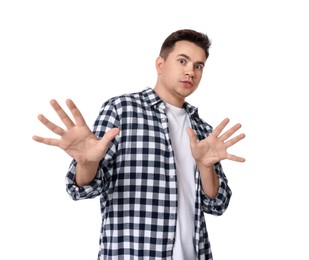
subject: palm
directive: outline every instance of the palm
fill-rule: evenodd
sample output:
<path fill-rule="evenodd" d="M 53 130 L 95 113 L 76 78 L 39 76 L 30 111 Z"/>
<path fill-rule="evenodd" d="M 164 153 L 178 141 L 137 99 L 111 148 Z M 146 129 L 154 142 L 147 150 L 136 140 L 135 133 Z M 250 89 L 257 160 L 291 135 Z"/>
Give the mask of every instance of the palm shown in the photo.
<path fill-rule="evenodd" d="M 98 161 L 104 156 L 104 152 L 100 148 L 100 144 L 99 140 L 89 129 L 86 125 L 84 126 L 76 126 L 66 131 L 61 137 L 59 141 L 59 145 L 57 145 L 72 157 L 78 161 Z"/>
<path fill-rule="evenodd" d="M 216 138 L 212 136 L 209 136 L 209 137 L 203 140 L 199 143 L 197 145 L 192 151 L 193 156 L 196 160 L 201 162 L 205 164 L 206 165 L 212 164 L 223 159 L 225 159 L 227 153 L 224 145 L 222 142 L 218 142 Z"/>
<path fill-rule="evenodd" d="M 241 126 L 240 124 L 237 124 L 228 130 L 220 136 L 219 136 L 226 125 L 228 124 L 229 120 L 225 119 L 220 123 L 208 137 L 203 140 L 199 142 L 197 141 L 194 133 L 192 129 L 188 129 L 188 133 L 190 138 L 190 143 L 192 155 L 194 159 L 198 162 L 208 166 L 225 159 L 227 159 L 239 162 L 242 162 L 246 159 L 228 153 L 227 149 L 238 142 L 246 136 L 242 134 L 228 140 L 228 138 L 232 136 Z"/>

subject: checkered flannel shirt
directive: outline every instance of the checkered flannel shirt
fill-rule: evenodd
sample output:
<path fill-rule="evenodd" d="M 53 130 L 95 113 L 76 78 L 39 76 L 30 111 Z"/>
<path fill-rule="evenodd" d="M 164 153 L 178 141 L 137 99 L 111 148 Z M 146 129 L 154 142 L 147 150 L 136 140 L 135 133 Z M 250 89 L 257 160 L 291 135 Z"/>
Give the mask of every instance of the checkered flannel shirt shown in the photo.
<path fill-rule="evenodd" d="M 177 208 L 177 183 L 176 168 L 171 140 L 169 136 L 167 117 L 165 111 L 165 104 L 151 88 L 147 88 L 141 92 L 124 95 L 112 98 L 104 103 L 95 122 L 93 132 L 101 139 L 106 131 L 114 127 L 120 128 L 120 134 L 113 140 L 106 155 L 101 161 L 95 178 L 91 184 L 79 188 L 74 183 L 76 163 L 73 159 L 66 177 L 66 186 L 68 194 L 75 200 L 93 198 L 100 195 L 100 201 L 102 221 L 98 259 L 172 259 L 176 228 Z M 195 204 L 195 236 L 193 241 L 196 252 L 196 259 L 213 259 L 203 212 L 220 216 L 228 206 L 231 195 L 231 191 L 220 163 L 216 163 L 215 167 L 219 180 L 219 190 L 216 198 L 210 199 L 202 192 L 199 172 L 196 169 L 195 176 L 196 197 Z M 196 108 L 185 102 L 184 107 L 190 118 L 191 124 L 199 140 L 203 139 L 211 133 L 212 127 L 199 118 Z"/>

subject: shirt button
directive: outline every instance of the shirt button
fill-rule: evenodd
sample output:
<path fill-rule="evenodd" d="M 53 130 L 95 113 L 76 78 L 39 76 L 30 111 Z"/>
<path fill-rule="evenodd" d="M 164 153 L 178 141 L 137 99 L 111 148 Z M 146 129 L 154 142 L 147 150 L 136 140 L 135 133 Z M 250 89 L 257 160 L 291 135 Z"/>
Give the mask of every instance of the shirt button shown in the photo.
<path fill-rule="evenodd" d="M 167 122 L 167 118 L 162 118 L 161 122 L 162 121 L 163 122 Z"/>
<path fill-rule="evenodd" d="M 172 234 L 170 235 L 169 236 L 169 240 L 173 240 L 174 239 L 174 235 Z"/>
<path fill-rule="evenodd" d="M 172 207 L 171 209 L 174 214 L 176 211 L 176 207 Z"/>

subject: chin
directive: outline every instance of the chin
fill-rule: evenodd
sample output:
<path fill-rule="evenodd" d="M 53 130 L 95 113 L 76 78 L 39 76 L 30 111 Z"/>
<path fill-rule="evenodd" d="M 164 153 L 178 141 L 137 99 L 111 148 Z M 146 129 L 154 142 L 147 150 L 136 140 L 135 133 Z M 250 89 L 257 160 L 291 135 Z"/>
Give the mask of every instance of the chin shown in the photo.
<path fill-rule="evenodd" d="M 182 92 L 185 96 L 189 96 L 190 95 L 194 92 L 195 92 L 196 88 L 192 87 L 187 87 L 183 89 Z"/>

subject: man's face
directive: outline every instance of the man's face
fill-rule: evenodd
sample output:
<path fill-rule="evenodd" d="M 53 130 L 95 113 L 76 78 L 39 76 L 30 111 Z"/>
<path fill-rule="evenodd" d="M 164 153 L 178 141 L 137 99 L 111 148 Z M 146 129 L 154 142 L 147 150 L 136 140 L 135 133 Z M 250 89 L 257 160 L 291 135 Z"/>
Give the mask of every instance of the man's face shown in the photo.
<path fill-rule="evenodd" d="M 169 100 L 173 100 L 172 104 L 173 103 L 177 102 L 181 105 L 186 97 L 193 93 L 197 88 L 199 84 L 202 77 L 203 70 L 206 60 L 206 56 L 204 50 L 200 47 L 191 42 L 187 41 L 178 41 L 175 45 L 172 51 L 164 61 L 160 56 L 157 61 L 157 68 L 159 83 L 158 81 L 158 86 L 160 90 L 164 95 L 162 98 L 169 102 Z"/>

